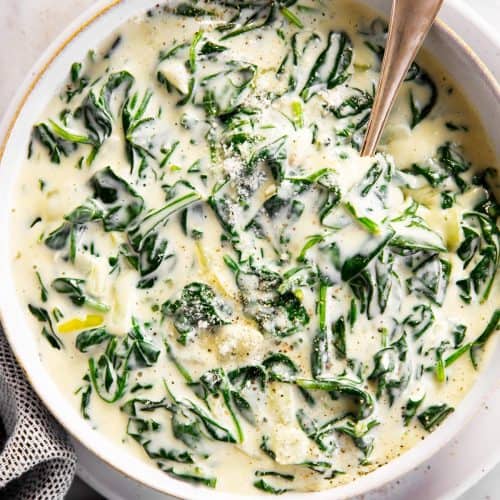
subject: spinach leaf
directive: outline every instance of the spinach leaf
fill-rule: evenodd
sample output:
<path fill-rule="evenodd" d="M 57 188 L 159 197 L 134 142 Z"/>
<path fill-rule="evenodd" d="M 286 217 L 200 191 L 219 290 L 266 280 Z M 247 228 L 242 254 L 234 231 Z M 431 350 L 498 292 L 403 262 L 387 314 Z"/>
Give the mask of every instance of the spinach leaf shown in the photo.
<path fill-rule="evenodd" d="M 485 189 L 485 196 L 483 201 L 475 207 L 475 210 L 488 216 L 493 220 L 497 220 L 500 215 L 500 205 L 495 195 L 495 186 L 498 186 L 498 173 L 495 169 L 490 167 L 485 169 L 473 176 L 472 181 L 474 185 L 481 186 Z"/>
<path fill-rule="evenodd" d="M 338 356 L 341 358 L 346 358 L 347 349 L 346 346 L 346 333 L 345 320 L 341 315 L 332 325 L 332 340 Z"/>
<path fill-rule="evenodd" d="M 431 113 L 437 102 L 438 98 L 438 90 L 436 85 L 428 73 L 423 70 L 414 62 L 413 65 L 405 81 L 411 81 L 419 87 L 427 89 L 425 90 L 426 95 L 421 101 L 417 98 L 414 92 L 410 90 L 409 98 L 412 117 L 410 125 L 412 129 L 414 128 Z"/>
<path fill-rule="evenodd" d="M 412 313 L 405 318 L 403 322 L 405 332 L 412 335 L 414 339 L 418 339 L 431 327 L 434 322 L 435 318 L 432 308 L 429 306 L 424 304 L 420 304 L 413 307 Z"/>
<path fill-rule="evenodd" d="M 109 47 L 103 55 L 103 59 L 110 59 L 113 54 L 117 49 L 120 45 L 122 41 L 122 35 L 118 34 L 114 39 L 110 46 Z"/>
<path fill-rule="evenodd" d="M 261 478 L 253 483 L 253 486 L 258 489 L 270 494 L 279 495 L 283 494 L 289 491 L 291 491 L 291 489 L 287 488 L 278 488 L 274 486 L 273 486 L 268 482 Z"/>
<path fill-rule="evenodd" d="M 360 89 L 352 88 L 351 90 L 352 94 L 349 96 L 337 106 L 330 109 L 336 118 L 342 119 L 359 115 L 366 111 L 370 111 L 373 104 L 373 96 L 369 93 Z"/>
<path fill-rule="evenodd" d="M 84 204 L 77 207 L 65 217 L 66 222 L 64 222 L 57 228 L 48 235 L 44 242 L 49 249 L 56 250 L 61 250 L 67 247 L 69 241 L 69 257 L 72 262 L 75 260 L 77 248 L 77 234 L 84 228 L 86 223 L 97 220 L 101 220 L 103 216 L 102 210 L 91 200 L 87 200 Z"/>
<path fill-rule="evenodd" d="M 126 97 L 135 80 L 133 76 L 127 71 L 120 71 L 110 75 L 106 83 L 101 89 L 99 96 L 92 91 L 88 94 L 81 107 L 81 114 L 88 133 L 89 140 L 93 146 L 93 150 L 87 160 L 88 165 L 92 162 L 98 151 L 104 142 L 111 134 L 113 127 L 113 118 L 111 108 L 111 98 L 113 93 L 123 85 Z"/>
<path fill-rule="evenodd" d="M 196 445 L 202 437 L 201 430 L 205 431 L 208 437 L 214 440 L 232 443 L 237 441 L 230 432 L 215 420 L 203 409 L 188 399 L 181 401 L 175 398 L 165 382 L 166 390 L 172 402 L 164 407 L 173 414 L 172 421 L 172 427 L 174 434 L 177 438 L 185 441 L 187 445 L 192 447 Z"/>
<path fill-rule="evenodd" d="M 500 321 L 500 309 L 496 309 L 493 314 L 487 325 L 483 331 L 472 343 L 470 347 L 470 355 L 473 365 L 477 370 L 478 364 L 478 351 L 482 350 L 485 346 L 490 337 L 498 330 Z"/>
<path fill-rule="evenodd" d="M 276 460 L 276 455 L 274 451 L 269 447 L 269 436 L 265 435 L 263 435 L 261 440 L 260 449 L 273 460 Z"/>
<path fill-rule="evenodd" d="M 475 258 L 475 264 L 468 278 L 457 281 L 457 286 L 462 290 L 461 297 L 465 302 L 470 302 L 474 293 L 481 303 L 485 302 L 488 298 L 494 283 L 500 262 L 500 235 L 495 222 L 486 215 L 478 212 L 466 212 L 463 217 L 463 229 L 465 238 L 462 242 L 457 251 L 458 256 L 464 261 L 464 270 Z"/>
<path fill-rule="evenodd" d="M 300 95 L 306 102 L 319 91 L 323 89 L 331 89 L 345 82 L 351 76 L 348 72 L 351 62 L 353 54 L 352 42 L 347 34 L 343 32 L 338 33 L 333 31 L 329 33 L 326 48 L 322 51 L 313 65 L 307 81 Z"/>
<path fill-rule="evenodd" d="M 410 398 L 407 402 L 404 408 L 402 414 L 405 427 L 408 426 L 410 422 L 416 414 L 424 399 L 426 395 L 424 395 L 419 399 L 414 399 Z"/>
<path fill-rule="evenodd" d="M 195 484 L 201 484 L 211 488 L 215 488 L 217 480 L 215 477 L 209 477 L 202 475 L 202 472 L 199 468 L 195 467 L 193 471 L 180 471 L 175 469 L 171 467 L 165 467 L 160 464 L 160 468 L 165 472 L 173 477 L 187 482 L 191 482 Z"/>
<path fill-rule="evenodd" d="M 208 203 L 215 214 L 223 230 L 227 232 L 236 243 L 239 239 L 239 238 L 234 219 L 232 215 L 233 201 L 227 191 L 231 188 L 230 178 L 225 178 L 224 180 L 214 186 L 211 194 L 208 199 Z"/>
<path fill-rule="evenodd" d="M 358 184 L 353 189 L 354 193 L 358 196 L 374 202 L 374 203 L 382 208 L 386 208 L 386 201 L 388 194 L 389 184 L 393 177 L 395 169 L 394 165 L 391 159 L 382 155 L 377 155 L 375 161 Z"/>
<path fill-rule="evenodd" d="M 112 337 L 105 328 L 101 327 L 80 332 L 77 337 L 75 342 L 75 346 L 79 351 L 84 353 L 88 351 L 89 347 L 97 346 L 108 340 Z"/>
<path fill-rule="evenodd" d="M 82 93 L 84 89 L 88 86 L 90 82 L 89 78 L 81 73 L 82 67 L 82 63 L 78 62 L 74 62 L 71 66 L 70 73 L 70 84 L 66 88 L 65 92 L 66 102 L 68 103 L 77 95 Z"/>
<path fill-rule="evenodd" d="M 77 248 L 77 236 L 87 223 L 98 220 L 102 221 L 105 231 L 123 231 L 134 223 L 143 209 L 144 202 L 141 196 L 136 193 L 134 189 L 114 173 L 109 166 L 93 174 L 89 182 L 94 192 L 94 200 L 90 199 L 65 216 L 65 222 L 49 234 L 45 240 L 45 244 L 53 250 L 63 250 L 70 243 L 69 256 L 71 261 L 75 260 Z"/>
<path fill-rule="evenodd" d="M 136 441 L 143 447 L 149 457 L 162 463 L 165 461 L 174 461 L 174 462 L 190 464 L 194 463 L 193 455 L 187 451 L 181 451 L 174 449 L 167 449 L 160 447 L 155 449 L 152 445 L 154 436 L 145 436 L 144 434 L 148 431 L 157 432 L 160 430 L 160 426 L 153 420 L 133 419 L 129 417 L 127 428 L 127 435 L 131 436 Z"/>
<path fill-rule="evenodd" d="M 197 203 L 189 206 L 181 212 L 181 223 L 184 234 L 195 240 L 200 240 L 203 236 L 203 224 L 206 217 L 204 213 L 204 205 L 201 203 Z"/>
<path fill-rule="evenodd" d="M 51 162 L 54 163 L 59 164 L 61 159 L 61 154 L 68 157 L 76 148 L 76 144 L 60 137 L 56 134 L 53 131 L 46 123 L 40 123 L 33 128 L 33 137 L 39 140 L 42 145 L 46 148 L 49 154 Z"/>
<path fill-rule="evenodd" d="M 339 204 L 341 200 L 341 194 L 339 186 L 330 186 L 323 190 L 325 193 L 325 198 L 320 208 L 319 215 L 320 221 L 322 225 L 328 226 L 328 219 L 330 215 L 334 212 L 334 210 Z"/>
<path fill-rule="evenodd" d="M 413 164 L 411 168 L 414 174 L 423 176 L 432 187 L 439 187 L 451 176 L 461 193 L 465 191 L 468 185 L 460 175 L 470 169 L 471 164 L 464 158 L 456 144 L 450 142 L 446 142 L 438 148 L 435 157 L 432 158 L 424 165 Z"/>
<path fill-rule="evenodd" d="M 126 181 L 115 174 L 109 166 L 93 174 L 89 182 L 93 190 L 93 198 L 104 204 L 105 210 L 102 218 L 103 226 L 105 231 L 125 231 L 134 224 L 144 208 L 144 200 Z"/>
<path fill-rule="evenodd" d="M 86 223 L 98 220 L 101 220 L 103 216 L 103 212 L 99 206 L 92 200 L 86 200 L 85 203 L 77 207 L 71 212 L 63 218 L 74 228 L 78 228 L 86 224 Z"/>
<path fill-rule="evenodd" d="M 212 487 L 216 486 L 216 478 L 207 476 L 196 463 L 196 455 L 204 459 L 208 456 L 202 454 L 174 448 L 165 448 L 161 446 L 155 445 L 155 439 L 162 430 L 161 424 L 152 419 L 145 419 L 146 415 L 163 409 L 172 413 L 172 428 L 175 437 L 184 442 L 190 447 L 194 447 L 203 436 L 202 423 L 195 415 L 189 414 L 189 409 L 180 407 L 184 404 L 176 401 L 170 404 L 165 399 L 158 401 L 153 401 L 142 399 L 134 399 L 129 401 L 121 408 L 129 417 L 126 433 L 139 443 L 150 458 L 154 460 L 161 470 L 173 476 L 182 480 Z M 171 462 L 184 465 L 183 469 L 173 469 Z"/>
<path fill-rule="evenodd" d="M 223 325 L 230 323 L 231 311 L 228 305 L 219 297 L 215 293 L 212 288 L 203 283 L 194 282 L 185 286 L 182 291 L 180 297 L 176 300 L 168 300 L 162 306 L 162 312 L 163 316 L 172 318 L 175 327 L 179 335 L 177 339 L 181 344 L 186 345 L 188 340 L 200 329 L 208 329 Z"/>
<path fill-rule="evenodd" d="M 325 423 L 320 425 L 318 421 L 308 416 L 303 409 L 297 411 L 296 416 L 298 423 L 301 428 L 308 437 L 316 443 L 320 450 L 331 456 L 337 448 L 337 443 L 334 426 L 341 417 L 336 418 L 329 420 Z"/>
<path fill-rule="evenodd" d="M 320 287 L 318 300 L 316 308 L 319 320 L 319 329 L 313 338 L 311 350 L 311 371 L 315 379 L 323 377 L 328 370 L 332 368 L 333 361 L 332 356 L 332 349 L 333 345 L 332 341 L 331 334 L 328 330 L 328 326 L 326 321 L 327 299 L 328 287 L 322 284 Z"/>
<path fill-rule="evenodd" d="M 200 199 L 200 195 L 193 190 L 191 184 L 185 185 L 176 184 L 175 188 L 179 187 L 182 191 L 176 198 L 170 201 L 163 207 L 157 210 L 150 212 L 141 220 L 128 230 L 128 238 L 133 251 L 136 253 L 138 268 L 141 275 L 151 282 L 151 287 L 156 278 L 152 275 L 160 266 L 165 261 L 174 255 L 168 252 L 169 241 L 163 237 L 161 233 L 162 228 L 166 226 L 173 214 L 187 207 Z"/>
<path fill-rule="evenodd" d="M 124 353 L 118 350 L 119 344 L 116 337 L 112 337 L 108 343 L 105 352 L 98 358 L 97 362 L 92 358 L 88 359 L 89 375 L 93 388 L 101 399 L 108 404 L 114 403 L 123 397 L 126 391 L 129 377 L 129 370 L 127 365 L 128 353 Z"/>
<path fill-rule="evenodd" d="M 282 60 L 276 72 L 276 80 L 284 82 L 284 87 L 276 91 L 277 97 L 296 90 L 300 76 L 299 69 L 300 63 L 304 60 L 306 52 L 315 48 L 314 46 L 321 42 L 321 37 L 316 33 L 308 33 L 300 31 L 293 34 L 290 39 L 291 48 Z"/>
<path fill-rule="evenodd" d="M 82 332 L 77 339 L 77 347 L 84 352 L 91 345 L 96 346 L 101 344 L 108 339 L 105 350 L 98 356 L 97 361 L 92 356 L 89 360 L 89 378 L 96 393 L 106 403 L 114 403 L 123 397 L 127 389 L 131 370 L 136 370 L 141 368 L 153 366 L 157 361 L 161 351 L 144 337 L 136 320 L 134 318 L 132 328 L 126 336 L 120 337 L 109 335 L 102 331 L 94 331 Z"/>
<path fill-rule="evenodd" d="M 66 247 L 69 238 L 73 230 L 73 226 L 67 223 L 63 223 L 63 224 L 49 234 L 45 240 L 46 246 L 53 250 L 60 250 Z"/>
<path fill-rule="evenodd" d="M 85 280 L 74 278 L 57 278 L 52 281 L 52 288 L 62 294 L 67 295 L 73 304 L 79 307 L 86 306 L 101 312 L 107 312 L 110 307 L 85 294 L 81 286 L 85 284 Z"/>
<path fill-rule="evenodd" d="M 247 230 L 251 229 L 259 239 L 267 239 L 278 255 L 284 255 L 287 251 L 287 245 L 291 238 L 291 233 L 293 229 L 293 224 L 299 220 L 305 208 L 303 203 L 297 199 L 287 198 L 283 198 L 277 194 L 266 200 L 263 205 L 256 215 L 245 228 Z"/>
<path fill-rule="evenodd" d="M 217 397 L 221 395 L 235 427 L 239 443 L 243 442 L 244 437 L 242 428 L 234 410 L 233 406 L 240 410 L 244 418 L 254 424 L 254 418 L 250 409 L 250 405 L 240 392 L 232 387 L 229 379 L 225 372 L 222 368 L 216 368 L 208 371 L 203 374 L 197 382 L 190 383 L 190 386 L 201 399 L 205 400 L 208 404 L 207 399 L 211 396 Z"/>
<path fill-rule="evenodd" d="M 286 355 L 278 352 L 269 355 L 263 360 L 262 364 L 267 371 L 267 375 L 271 381 L 292 382 L 299 371 L 299 369 L 295 363 Z"/>
<path fill-rule="evenodd" d="M 370 320 L 373 314 L 371 306 L 376 284 L 371 273 L 366 268 L 356 276 L 349 281 L 349 285 L 355 297 L 359 303 L 359 312 L 362 314 L 366 314 Z"/>
<path fill-rule="evenodd" d="M 424 165 L 412 164 L 411 170 L 415 175 L 419 175 L 425 178 L 429 184 L 433 187 L 437 187 L 443 184 L 443 183 L 449 176 L 449 174 L 445 168 L 438 162 L 432 159 Z"/>
<path fill-rule="evenodd" d="M 218 30 L 227 31 L 221 38 L 221 40 L 227 40 L 251 31 L 258 30 L 270 25 L 275 21 L 279 13 L 278 6 L 283 1 L 259 1 L 254 3 L 246 2 L 232 2 L 233 6 L 238 10 L 238 15 L 235 17 L 240 21 L 236 24 L 233 22 L 219 28 Z M 231 1 L 226 3 L 231 6 Z M 242 14 L 243 18 L 239 19 Z"/>
<path fill-rule="evenodd" d="M 86 385 L 82 386 L 79 390 L 81 391 L 81 395 L 80 410 L 82 415 L 85 420 L 90 420 L 89 410 L 90 402 L 92 391 L 92 387 L 89 382 L 89 378 L 87 373 L 84 377 L 85 382 L 86 380 Z"/>
<path fill-rule="evenodd" d="M 269 167 L 275 180 L 280 181 L 285 177 L 284 164 L 287 157 L 286 148 L 287 140 L 288 136 L 283 136 L 255 151 L 248 162 L 248 169 L 253 172 L 259 164 L 264 163 Z"/>
<path fill-rule="evenodd" d="M 447 416 L 455 410 L 451 407 L 444 403 L 440 405 L 433 405 L 429 407 L 421 413 L 417 417 L 420 422 L 426 431 L 430 432 L 433 431 Z"/>
<path fill-rule="evenodd" d="M 300 464 L 308 468 L 313 471 L 322 475 L 324 479 L 332 479 L 336 477 L 341 474 L 344 474 L 344 472 L 334 468 L 334 464 L 332 462 L 321 460 L 315 460 L 311 461 L 306 461 Z"/>
<path fill-rule="evenodd" d="M 170 407 L 170 411 L 173 413 L 171 422 L 173 435 L 187 446 L 194 449 L 203 438 L 202 423 L 196 416 L 189 412 L 186 407 L 175 404 Z"/>
<path fill-rule="evenodd" d="M 447 141 L 445 144 L 439 147 L 437 153 L 440 164 L 444 166 L 448 172 L 450 172 L 461 192 L 464 192 L 467 186 L 466 182 L 461 178 L 459 174 L 463 173 L 470 169 L 471 165 L 461 154 L 457 145 Z"/>
<path fill-rule="evenodd" d="M 126 71 L 122 71 L 111 74 L 98 95 L 91 89 L 80 106 L 72 115 L 77 119 L 82 119 L 88 135 L 78 134 L 50 120 L 51 129 L 43 123 L 35 128 L 35 133 L 42 143 L 48 149 L 51 156 L 51 161 L 59 164 L 61 151 L 66 155 L 76 148 L 78 144 L 87 144 L 92 146 L 92 150 L 87 158 L 88 166 L 92 163 L 105 140 L 110 136 L 113 128 L 113 117 L 111 109 L 111 98 L 114 92 L 123 85 L 126 97 L 134 81 L 134 77 Z"/>
<path fill-rule="evenodd" d="M 280 293 L 279 288 L 284 279 L 278 274 L 265 268 L 259 268 L 251 265 L 247 268 L 237 267 L 236 274 L 236 281 L 239 288 L 245 312 L 255 319 L 261 328 L 266 332 L 279 337 L 284 337 L 292 335 L 298 331 L 309 322 L 309 317 L 300 300 L 290 291 Z"/>
<path fill-rule="evenodd" d="M 176 15 L 186 17 L 203 17 L 211 14 L 210 12 L 204 9 L 197 7 L 190 3 L 183 2 L 178 4 L 173 10 L 173 13 Z"/>
<path fill-rule="evenodd" d="M 321 390 L 339 394 L 339 395 L 352 398 L 357 408 L 355 414 L 356 418 L 359 420 L 366 418 L 372 414 L 374 409 L 374 401 L 370 393 L 364 390 L 351 380 L 339 378 L 332 379 L 310 380 L 300 378 L 296 380 L 298 386 L 308 390 Z"/>
<path fill-rule="evenodd" d="M 464 224 L 463 223 L 462 227 L 464 238 L 461 243 L 457 250 L 457 254 L 459 258 L 463 261 L 463 268 L 466 269 L 470 263 L 481 247 L 481 235 L 475 230 Z M 466 213 L 464 217 L 464 223 L 468 217 Z"/>
<path fill-rule="evenodd" d="M 216 54 L 221 53 L 229 49 L 228 48 L 228 47 L 214 43 L 210 41 L 206 41 L 202 46 L 200 50 L 200 54 L 210 56 Z"/>
<path fill-rule="evenodd" d="M 446 252 L 447 249 L 441 236 L 432 230 L 423 218 L 417 214 L 419 207 L 418 203 L 414 202 L 406 208 L 402 214 L 396 217 L 391 219 L 391 224 L 396 233 L 390 244 L 393 251 L 399 254 L 405 254 L 418 251 L 439 252 Z"/>
<path fill-rule="evenodd" d="M 47 302 L 48 298 L 48 291 L 45 286 L 42 280 L 40 273 L 37 270 L 36 274 L 37 280 L 40 287 L 40 297 L 42 301 L 43 302 Z"/>
<path fill-rule="evenodd" d="M 451 365 L 464 354 L 468 351 L 470 351 L 471 344 L 469 343 L 470 344 L 465 344 L 457 349 L 452 353 L 445 358 L 443 362 L 444 365 L 443 368 L 447 368 Z"/>
<path fill-rule="evenodd" d="M 359 421 L 355 422 L 348 419 L 342 425 L 335 427 L 336 431 L 351 437 L 354 444 L 363 454 L 365 461 L 372 452 L 374 447 L 374 438 L 370 436 L 367 436 L 371 429 L 380 424 L 377 420 L 365 421 Z"/>
<path fill-rule="evenodd" d="M 244 388 L 245 386 L 250 385 L 258 387 L 263 392 L 267 379 L 267 374 L 263 367 L 256 365 L 250 365 L 237 368 L 228 373 L 228 377 L 232 384 L 240 390 Z"/>
<path fill-rule="evenodd" d="M 380 253 L 389 243 L 394 234 L 394 230 L 390 227 L 386 227 L 377 235 L 373 238 L 369 245 L 364 246 L 366 252 L 358 253 L 351 257 L 345 260 L 342 266 L 341 275 L 343 281 L 350 281 L 357 277 L 368 265 L 373 259 L 377 257 Z"/>
<path fill-rule="evenodd" d="M 350 88 L 350 94 L 342 102 L 335 106 L 330 106 L 330 110 L 336 118 L 341 119 L 348 118 L 347 123 L 340 129 L 336 131 L 336 135 L 339 145 L 344 144 L 349 145 L 358 151 L 360 151 L 369 119 L 374 97 L 372 93 L 356 88 Z"/>
<path fill-rule="evenodd" d="M 256 66 L 235 61 L 227 63 L 227 69 L 211 74 L 202 78 L 199 84 L 199 90 L 194 97 L 194 103 L 203 107 L 207 117 L 222 117 L 235 111 L 242 103 L 245 92 L 249 87 L 255 76 L 257 71 Z"/>
<path fill-rule="evenodd" d="M 294 476 L 292 474 L 288 474 L 274 471 L 256 471 L 254 476 L 261 477 L 269 477 L 267 476 L 280 478 L 285 480 L 290 481 L 294 480 Z"/>
<path fill-rule="evenodd" d="M 346 199 L 346 207 L 351 216 L 365 229 L 372 235 L 363 247 L 362 251 L 347 258 L 342 265 L 341 276 L 343 281 L 350 281 L 366 269 L 369 263 L 378 256 L 394 237 L 395 231 L 391 226 L 373 221 L 370 217 L 371 211 L 378 207 L 385 211 L 388 187 L 393 175 L 394 167 L 391 161 L 384 157 L 379 156 L 358 184 L 352 188 Z M 363 208 L 357 209 L 354 204 L 360 205 L 359 199 L 364 199 L 363 206 L 370 206 L 369 210 Z"/>
<path fill-rule="evenodd" d="M 131 171 L 133 171 L 135 166 L 136 158 L 140 161 L 139 174 L 141 174 L 147 164 L 147 158 L 156 158 L 148 147 L 142 146 L 134 136 L 135 132 L 144 125 L 153 121 L 154 117 L 143 117 L 147 109 L 153 94 L 151 90 L 146 90 L 140 102 L 137 92 L 127 98 L 122 109 L 122 125 L 125 137 L 125 147 L 127 158 L 131 166 Z"/>
<path fill-rule="evenodd" d="M 411 377 L 411 366 L 407 361 L 408 344 L 404 333 L 401 337 L 390 345 L 377 352 L 374 357 L 374 368 L 368 379 L 377 383 L 377 398 L 380 398 L 384 391 L 386 393 L 391 407 L 395 400 L 408 385 Z"/>
<path fill-rule="evenodd" d="M 399 278 L 393 270 L 393 255 L 388 251 L 383 250 L 376 261 L 374 266 L 375 274 L 375 278 L 377 286 L 377 293 L 378 305 L 381 313 L 384 313 L 387 307 L 394 281 Z"/>
<path fill-rule="evenodd" d="M 406 282 L 409 292 L 424 296 L 437 305 L 441 306 L 444 300 L 451 270 L 451 265 L 448 261 L 441 259 L 436 255 L 431 255 L 413 268 L 413 277 L 407 279 Z"/>
<path fill-rule="evenodd" d="M 46 324 L 46 326 L 43 326 L 41 333 L 46 339 L 52 347 L 59 350 L 64 346 L 61 340 L 55 332 L 53 326 L 52 321 L 48 312 L 45 308 L 35 306 L 31 304 L 28 304 L 28 308 L 30 312 L 38 321 Z"/>
<path fill-rule="evenodd" d="M 358 32 L 366 38 L 364 44 L 374 53 L 377 58 L 379 63 L 381 63 L 385 50 L 385 46 L 387 39 L 387 35 L 389 27 L 387 21 L 381 18 L 377 18 L 372 21 L 368 27 L 365 27 Z M 379 67 L 378 71 L 380 71 Z"/>
<path fill-rule="evenodd" d="M 151 341 L 146 339 L 140 325 L 136 319 L 137 318 L 132 317 L 132 328 L 124 342 L 129 347 L 128 363 L 130 367 L 136 368 L 151 367 L 156 363 L 160 354 L 160 350 Z"/>
<path fill-rule="evenodd" d="M 183 44 L 176 45 L 167 52 L 165 53 L 160 53 L 160 65 L 156 73 L 157 81 L 171 94 L 174 90 L 180 94 L 181 98 L 177 103 L 178 106 L 184 105 L 188 103 L 192 100 L 196 82 L 195 75 L 190 75 L 186 87 L 177 81 L 173 81 L 169 71 L 165 71 L 162 65 L 163 61 L 167 61 L 175 58 L 180 65 L 188 63 L 187 58 L 189 58 L 190 44 L 186 43 L 181 43 Z"/>
<path fill-rule="evenodd" d="M 158 409 L 158 405 L 154 402 L 143 399 L 135 399 L 127 401 L 120 409 L 129 416 L 127 427 L 127 434 L 140 444 L 150 458 L 156 461 L 159 466 L 161 465 L 166 466 L 165 462 L 175 462 L 185 464 L 195 464 L 194 456 L 191 452 L 183 450 L 183 451 L 172 448 L 168 449 L 160 446 L 154 446 L 154 441 L 158 434 L 162 429 L 160 424 L 154 420 L 142 418 L 142 415 L 146 414 Z"/>

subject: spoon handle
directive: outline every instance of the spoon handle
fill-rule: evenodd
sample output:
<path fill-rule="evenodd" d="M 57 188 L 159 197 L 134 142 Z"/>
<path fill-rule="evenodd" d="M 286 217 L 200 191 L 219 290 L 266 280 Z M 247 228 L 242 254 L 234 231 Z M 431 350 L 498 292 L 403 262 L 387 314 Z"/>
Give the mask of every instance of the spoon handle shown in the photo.
<path fill-rule="evenodd" d="M 409 68 L 431 27 L 444 0 L 393 0 L 388 39 L 382 64 L 380 78 L 366 134 L 360 156 L 370 156 L 374 154 L 378 143 L 390 112 L 392 108 L 399 89 L 405 78 Z"/>

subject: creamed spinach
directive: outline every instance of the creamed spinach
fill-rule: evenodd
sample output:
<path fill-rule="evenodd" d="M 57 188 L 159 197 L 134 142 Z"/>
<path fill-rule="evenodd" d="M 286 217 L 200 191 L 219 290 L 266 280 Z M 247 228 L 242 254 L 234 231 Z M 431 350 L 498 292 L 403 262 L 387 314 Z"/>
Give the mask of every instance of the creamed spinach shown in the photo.
<path fill-rule="evenodd" d="M 123 26 L 104 43 L 70 66 L 63 85 L 34 125 L 26 164 L 22 168 L 13 217 L 15 268 L 21 296 L 40 338 L 40 350 L 50 372 L 93 427 L 170 475 L 200 485 L 236 492 L 281 494 L 290 491 L 320 490 L 351 481 L 396 457 L 449 418 L 470 387 L 497 332 L 500 318 L 498 269 L 500 254 L 497 164 L 481 126 L 457 87 L 433 61 L 424 56 L 412 65 L 376 156 L 360 159 L 359 152 L 371 110 L 387 35 L 387 24 L 349 1 L 293 0 L 171 1 L 160 4 Z"/>

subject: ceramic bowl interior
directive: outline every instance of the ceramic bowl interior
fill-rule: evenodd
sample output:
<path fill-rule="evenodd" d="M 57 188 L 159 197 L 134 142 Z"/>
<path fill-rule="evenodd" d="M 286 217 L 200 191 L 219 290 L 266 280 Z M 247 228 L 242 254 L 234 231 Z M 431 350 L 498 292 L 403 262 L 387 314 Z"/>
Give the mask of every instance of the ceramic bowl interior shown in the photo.
<path fill-rule="evenodd" d="M 26 320 L 25 306 L 20 303 L 15 292 L 15 278 L 10 267 L 9 238 L 9 214 L 13 207 L 12 193 L 18 169 L 25 157 L 32 124 L 46 106 L 54 89 L 62 84 L 73 61 L 82 59 L 89 48 L 95 46 L 124 21 L 156 4 L 156 0 L 109 0 L 97 4 L 67 29 L 64 33 L 46 52 L 33 72 L 36 76 L 28 80 L 7 114 L 0 137 L 0 225 L 3 243 L 0 247 L 0 310 L 2 323 L 18 360 L 41 399 L 55 416 L 72 435 L 102 460 L 132 479 L 161 492 L 184 498 L 203 499 L 207 497 L 207 490 L 181 482 L 168 476 L 155 467 L 123 452 L 122 448 L 108 440 L 89 425 L 72 406 L 46 371 L 40 359 L 34 335 Z M 288 493 L 285 498 L 307 500 L 323 498 L 331 500 L 363 494 L 377 488 L 416 467 L 445 445 L 467 422 L 491 387 L 500 380 L 500 363 L 489 362 L 473 388 L 446 422 L 424 441 L 388 464 L 352 483 L 327 491 L 315 493 Z M 497 133 L 489 138 L 500 158 L 500 140 L 498 134 L 500 119 L 500 92 L 498 84 L 476 57 L 454 33 L 442 23 L 438 23 L 432 30 L 425 45 L 442 63 L 470 100 L 482 119 L 485 129 Z M 390 5 L 390 0 L 359 0 L 387 16 Z M 236 499 L 237 495 L 210 491 L 210 498 L 222 500 Z M 500 343 L 491 356 L 500 358 Z M 491 40 L 496 45 L 496 50 L 500 52 L 500 42 Z"/>

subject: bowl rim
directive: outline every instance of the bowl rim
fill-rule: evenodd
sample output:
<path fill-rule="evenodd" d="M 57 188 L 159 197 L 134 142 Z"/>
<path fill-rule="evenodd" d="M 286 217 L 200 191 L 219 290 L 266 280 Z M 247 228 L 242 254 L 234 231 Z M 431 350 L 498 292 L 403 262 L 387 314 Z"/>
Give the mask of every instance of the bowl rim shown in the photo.
<path fill-rule="evenodd" d="M 96 21 L 113 9 L 126 2 L 126 0 L 100 0 L 87 8 L 59 34 L 37 59 L 13 98 L 0 122 L 0 167 L 10 141 L 13 130 L 21 112 L 40 81 L 54 62 L 77 37 Z M 262 495 L 243 495 L 193 486 L 172 478 L 168 480 L 169 488 L 149 482 L 130 469 L 114 464 L 111 456 L 108 456 L 97 447 L 89 444 L 90 439 L 83 440 L 58 409 L 57 402 L 59 398 L 44 391 L 25 365 L 20 345 L 14 341 L 14 336 L 4 319 L 4 301 L 0 299 L 0 323 L 17 361 L 27 379 L 45 406 L 68 433 L 98 458 L 119 473 L 146 487 L 175 498 L 203 498 L 208 491 L 215 498 L 227 500 L 234 498 L 262 498 Z M 476 410 L 463 408 L 453 416 L 455 426 L 442 426 L 423 441 L 428 445 L 425 453 L 413 464 L 403 458 L 410 458 L 416 448 L 421 448 L 424 443 L 418 444 L 407 450 L 400 456 L 391 460 L 379 468 L 349 483 L 318 492 L 307 492 L 286 494 L 285 498 L 295 499 L 310 498 L 346 498 L 344 490 L 355 489 L 347 495 L 362 495 L 381 487 L 405 474 L 428 459 L 449 442 L 469 420 Z M 480 73 L 487 86 L 492 90 L 496 99 L 500 104 L 500 84 L 486 65 L 468 44 L 446 23 L 438 18 L 432 28 L 432 32 L 438 32 L 459 49 Z M 494 41 L 496 47 L 500 48 L 500 37 L 481 20 L 476 25 Z M 389 476 L 381 481 L 379 471 L 386 470 L 390 466 L 395 469 Z M 467 5 L 460 6 L 456 1 L 449 5 L 454 10 L 466 9 Z M 476 381 L 463 400 L 468 399 L 478 382 Z M 482 399 L 482 394 L 474 394 L 473 402 Z M 144 464 L 149 468 L 154 468 L 152 464 Z M 352 487 L 361 483 L 362 487 Z"/>

